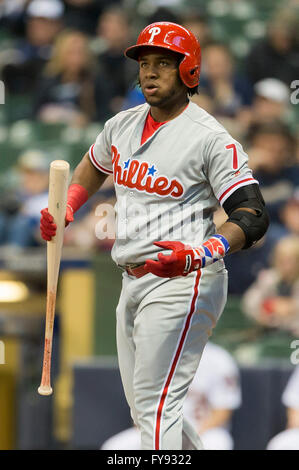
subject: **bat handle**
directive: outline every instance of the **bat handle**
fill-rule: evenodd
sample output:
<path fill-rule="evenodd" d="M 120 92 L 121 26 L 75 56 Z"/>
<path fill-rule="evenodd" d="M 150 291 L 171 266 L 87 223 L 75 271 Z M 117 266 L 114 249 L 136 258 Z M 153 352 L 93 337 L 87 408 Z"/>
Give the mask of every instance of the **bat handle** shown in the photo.
<path fill-rule="evenodd" d="M 45 338 L 44 354 L 42 374 L 41 383 L 38 389 L 38 393 L 41 395 L 51 395 L 53 390 L 52 389 L 50 380 L 51 364 L 51 348 L 52 350 L 51 342 Z"/>
<path fill-rule="evenodd" d="M 46 326 L 45 331 L 44 351 L 43 362 L 42 375 L 40 387 L 38 389 L 38 393 L 41 395 L 52 395 L 52 389 L 50 381 L 51 363 L 52 350 L 53 336 L 54 320 L 55 312 L 56 296 L 56 292 L 48 289 L 47 298 Z"/>

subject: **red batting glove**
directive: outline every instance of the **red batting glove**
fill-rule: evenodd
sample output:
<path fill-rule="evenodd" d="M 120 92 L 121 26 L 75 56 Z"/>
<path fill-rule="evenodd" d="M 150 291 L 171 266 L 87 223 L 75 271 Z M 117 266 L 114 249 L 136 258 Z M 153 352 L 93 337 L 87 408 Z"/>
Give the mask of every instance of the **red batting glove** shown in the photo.
<path fill-rule="evenodd" d="M 181 242 L 175 241 L 164 241 L 160 242 L 154 242 L 155 245 L 164 249 L 173 251 L 171 255 L 165 255 L 161 253 L 158 254 L 158 262 L 150 259 L 146 260 L 145 269 L 155 275 L 161 277 L 170 278 L 180 276 L 185 276 L 194 270 L 194 253 L 192 249 L 189 245 L 185 245 Z"/>
<path fill-rule="evenodd" d="M 46 208 L 41 211 L 40 228 L 41 235 L 44 240 L 49 241 L 55 236 L 57 227 L 55 223 L 54 222 L 53 216 L 48 212 L 48 208 Z M 67 226 L 71 221 L 72 223 L 74 219 L 73 215 L 73 211 L 71 207 L 67 205 L 66 211 L 65 222 L 65 226 Z"/>
<path fill-rule="evenodd" d="M 155 242 L 154 244 L 157 246 L 167 250 L 172 250 L 172 254 L 167 256 L 161 253 L 158 254 L 158 261 L 147 259 L 145 265 L 145 269 L 155 275 L 162 277 L 170 278 L 180 276 L 186 276 L 191 272 L 205 267 L 223 258 L 229 250 L 230 248 L 229 244 L 225 237 L 219 234 L 215 234 L 199 247 L 194 248 L 188 245 L 184 245 L 182 242 L 172 241 Z"/>
<path fill-rule="evenodd" d="M 88 193 L 86 189 L 82 186 L 75 183 L 70 185 L 67 196 L 67 203 L 65 221 L 65 226 L 74 221 L 74 214 L 88 199 Z M 44 240 L 49 241 L 55 236 L 57 227 L 55 223 L 52 215 L 48 212 L 48 208 L 46 208 L 41 211 L 40 229 L 41 235 Z"/>

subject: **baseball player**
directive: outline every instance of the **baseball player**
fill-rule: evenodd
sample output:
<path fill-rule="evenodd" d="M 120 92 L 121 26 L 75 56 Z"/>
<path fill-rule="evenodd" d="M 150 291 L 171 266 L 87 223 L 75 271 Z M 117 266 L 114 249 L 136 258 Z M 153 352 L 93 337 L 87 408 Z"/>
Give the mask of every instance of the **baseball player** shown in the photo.
<path fill-rule="evenodd" d="M 294 369 L 288 381 L 282 396 L 282 402 L 287 409 L 287 429 L 274 436 L 269 442 L 266 449 L 269 450 L 299 450 L 299 366 L 297 365 Z"/>
<path fill-rule="evenodd" d="M 189 100 L 189 96 L 197 92 L 200 72 L 200 46 L 194 35 L 182 26 L 167 22 L 159 22 L 147 26 L 140 34 L 136 44 L 125 51 L 125 55 L 139 62 L 139 82 L 147 103 L 119 113 L 107 121 L 104 128 L 76 168 L 68 192 L 66 224 L 72 222 L 75 213 L 101 186 L 109 174 L 113 175 L 116 194 L 116 239 L 112 251 L 112 258 L 123 271 L 123 283 L 117 310 L 117 342 L 119 365 L 125 393 L 134 422 L 141 432 L 142 449 L 179 449 L 186 448 L 201 449 L 201 443 L 198 434 L 182 415 L 183 402 L 198 365 L 204 347 L 225 305 L 227 294 L 227 272 L 222 259 L 229 253 L 249 247 L 264 235 L 268 226 L 268 218 L 258 184 L 247 164 L 247 157 L 242 148 L 213 117 Z M 41 232 L 44 240 L 50 240 L 56 229 L 52 215 L 44 208 L 41 220 Z M 229 217 L 216 234 L 212 213 L 220 202 Z"/>

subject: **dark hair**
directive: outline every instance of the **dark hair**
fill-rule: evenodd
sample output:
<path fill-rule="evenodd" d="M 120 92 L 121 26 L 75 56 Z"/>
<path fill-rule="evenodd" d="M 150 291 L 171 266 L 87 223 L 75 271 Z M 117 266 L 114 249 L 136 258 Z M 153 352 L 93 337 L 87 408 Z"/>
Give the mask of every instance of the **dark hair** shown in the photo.
<path fill-rule="evenodd" d="M 199 86 L 198 86 L 191 88 L 186 88 L 188 89 L 187 94 L 190 96 L 192 96 L 196 94 L 199 94 Z"/>

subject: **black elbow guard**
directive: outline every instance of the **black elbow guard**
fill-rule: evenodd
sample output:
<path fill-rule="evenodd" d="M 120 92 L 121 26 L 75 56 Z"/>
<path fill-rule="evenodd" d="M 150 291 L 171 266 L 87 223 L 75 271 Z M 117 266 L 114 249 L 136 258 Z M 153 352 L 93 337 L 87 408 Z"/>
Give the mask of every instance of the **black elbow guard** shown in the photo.
<path fill-rule="evenodd" d="M 264 200 L 257 184 L 253 184 L 240 188 L 231 195 L 225 202 L 223 206 L 229 217 L 228 221 L 236 224 L 242 229 L 245 235 L 246 241 L 243 249 L 247 249 L 263 237 L 267 230 L 270 222 L 268 213 L 266 209 Z M 241 208 L 248 208 L 253 209 L 256 213 L 254 214 Z"/>
<path fill-rule="evenodd" d="M 256 214 L 243 210 L 239 210 L 232 213 L 228 220 L 230 222 L 237 224 L 243 231 L 245 235 L 246 242 L 242 249 L 246 249 L 250 247 L 260 239 L 266 232 L 268 228 L 269 224 L 269 217 L 268 213 L 264 207 L 263 211 Z"/>

